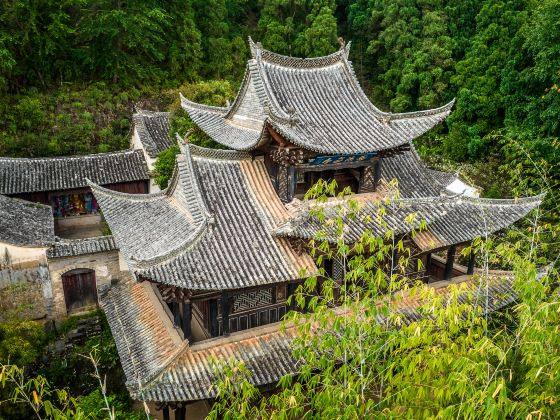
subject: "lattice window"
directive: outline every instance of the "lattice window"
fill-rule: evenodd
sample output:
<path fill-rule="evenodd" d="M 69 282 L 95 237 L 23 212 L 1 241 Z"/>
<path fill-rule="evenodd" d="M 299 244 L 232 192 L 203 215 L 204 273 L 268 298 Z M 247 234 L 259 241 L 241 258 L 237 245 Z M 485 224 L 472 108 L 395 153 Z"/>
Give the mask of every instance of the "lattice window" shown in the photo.
<path fill-rule="evenodd" d="M 344 281 L 345 271 L 344 263 L 341 259 L 333 258 L 332 262 L 333 280 L 338 281 Z"/>
<path fill-rule="evenodd" d="M 272 289 L 271 288 L 267 289 L 263 289 L 239 294 L 235 296 L 233 308 L 233 313 L 249 310 L 256 307 L 272 304 Z"/>

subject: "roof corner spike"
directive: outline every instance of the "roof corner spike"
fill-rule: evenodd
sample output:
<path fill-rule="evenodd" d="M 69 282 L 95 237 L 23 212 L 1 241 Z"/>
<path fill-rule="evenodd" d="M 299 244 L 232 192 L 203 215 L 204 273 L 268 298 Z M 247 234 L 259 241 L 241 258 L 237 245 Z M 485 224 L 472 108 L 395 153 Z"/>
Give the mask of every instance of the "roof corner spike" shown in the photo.
<path fill-rule="evenodd" d="M 338 42 L 340 46 L 340 50 L 344 50 L 346 45 L 345 46 L 345 42 L 343 38 L 344 37 L 338 37 Z"/>
<path fill-rule="evenodd" d="M 258 54 L 262 48 L 262 46 L 260 42 L 254 42 L 251 36 L 248 37 L 249 45 L 251 53 L 253 59 L 256 59 Z"/>

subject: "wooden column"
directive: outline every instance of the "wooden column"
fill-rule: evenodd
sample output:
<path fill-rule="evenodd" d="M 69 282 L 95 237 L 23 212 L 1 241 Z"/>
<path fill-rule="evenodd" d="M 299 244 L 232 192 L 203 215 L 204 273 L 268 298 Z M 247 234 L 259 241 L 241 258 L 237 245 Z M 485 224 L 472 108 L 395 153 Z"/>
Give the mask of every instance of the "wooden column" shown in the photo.
<path fill-rule="evenodd" d="M 208 301 L 209 307 L 209 326 L 211 337 L 217 337 L 219 332 L 218 329 L 218 303 L 217 299 L 211 299 Z"/>
<path fill-rule="evenodd" d="M 455 257 L 456 247 L 457 246 L 453 245 L 448 248 L 447 255 L 447 259 L 445 269 L 444 279 L 446 280 L 450 280 L 452 278 L 454 261 Z"/>
<path fill-rule="evenodd" d="M 224 336 L 229 336 L 230 332 L 229 324 L 230 316 L 230 297 L 228 292 L 223 292 L 221 297 L 222 319 L 222 331 Z"/>
<path fill-rule="evenodd" d="M 426 256 L 426 263 L 425 268 L 426 274 L 428 277 L 428 282 L 432 263 L 432 254 L 430 253 L 429 252 Z"/>
<path fill-rule="evenodd" d="M 295 194 L 297 179 L 295 168 L 293 165 L 289 165 L 291 166 L 288 166 L 287 187 L 287 202 L 291 202 Z"/>
<path fill-rule="evenodd" d="M 179 405 L 175 410 L 175 420 L 186 420 L 186 409 L 183 405 Z"/>
<path fill-rule="evenodd" d="M 172 304 L 172 309 L 174 326 L 179 327 L 180 327 L 180 309 L 179 302 L 175 301 L 173 301 Z"/>
<path fill-rule="evenodd" d="M 287 299 L 295 294 L 295 291 L 297 287 L 297 285 L 293 283 L 288 283 L 287 286 L 286 299 Z M 291 301 L 290 305 L 288 305 L 289 310 L 293 310 L 296 306 L 295 298 L 294 297 Z"/>
<path fill-rule="evenodd" d="M 474 272 L 475 262 L 476 258 L 475 253 L 472 249 L 469 257 L 467 269 L 467 273 L 468 275 L 472 275 Z"/>
<path fill-rule="evenodd" d="M 184 335 L 184 339 L 190 342 L 192 341 L 191 320 L 192 322 L 192 304 L 190 300 L 186 300 L 182 305 L 182 330 Z"/>
<path fill-rule="evenodd" d="M 375 165 L 374 174 L 374 190 L 377 191 L 378 185 L 380 181 L 382 172 L 382 159 L 378 158 Z"/>
<path fill-rule="evenodd" d="M 162 412 L 163 420 L 170 420 L 170 415 L 169 406 L 165 405 L 164 407 L 163 405 Z"/>

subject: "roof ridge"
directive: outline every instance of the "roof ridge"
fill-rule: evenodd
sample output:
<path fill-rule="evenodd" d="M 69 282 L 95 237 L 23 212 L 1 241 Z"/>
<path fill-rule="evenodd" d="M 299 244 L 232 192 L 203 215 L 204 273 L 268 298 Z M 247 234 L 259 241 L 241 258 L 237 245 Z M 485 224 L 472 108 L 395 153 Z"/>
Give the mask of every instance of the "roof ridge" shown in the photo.
<path fill-rule="evenodd" d="M 11 161 L 33 161 L 56 160 L 68 160 L 73 159 L 98 158 L 107 156 L 118 155 L 133 154 L 138 153 L 142 154 L 142 151 L 138 149 L 126 149 L 124 150 L 115 151 L 109 152 L 97 153 L 82 155 L 55 156 L 49 157 L 40 157 L 24 158 L 14 157 L 0 156 L 0 160 Z"/>
<path fill-rule="evenodd" d="M 351 42 L 344 45 L 336 52 L 323 56 L 303 58 L 283 55 L 263 48 L 260 42 L 254 42 L 250 36 L 249 38 L 249 44 L 252 56 L 255 59 L 262 58 L 269 63 L 285 67 L 304 69 L 314 69 L 323 67 L 327 67 L 343 60 L 347 60 L 350 48 Z"/>
<path fill-rule="evenodd" d="M 249 152 L 233 150 L 229 149 L 215 149 L 207 148 L 190 143 L 187 143 L 187 148 L 190 152 L 193 157 L 220 160 L 233 161 L 246 160 L 253 159 L 253 155 Z"/>
<path fill-rule="evenodd" d="M 197 103 L 192 101 L 188 99 L 180 92 L 179 94 L 181 103 L 182 106 L 187 107 L 218 113 L 223 114 L 227 113 L 231 107 L 220 107 Z"/>

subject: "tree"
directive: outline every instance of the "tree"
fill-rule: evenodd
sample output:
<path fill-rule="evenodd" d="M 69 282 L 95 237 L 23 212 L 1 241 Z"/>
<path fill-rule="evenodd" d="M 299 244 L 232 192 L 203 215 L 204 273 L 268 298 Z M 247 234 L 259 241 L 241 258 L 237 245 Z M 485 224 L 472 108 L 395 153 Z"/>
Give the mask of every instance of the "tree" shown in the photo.
<path fill-rule="evenodd" d="M 311 57 L 326 55 L 335 51 L 337 46 L 337 23 L 334 15 L 335 5 L 333 0 L 263 0 L 260 18 L 258 24 L 261 41 L 266 48 L 279 53 L 292 56 Z"/>
<path fill-rule="evenodd" d="M 551 417 L 558 411 L 560 403 L 555 397 L 560 381 L 559 337 L 556 331 L 560 326 L 560 295 L 556 289 L 557 273 L 539 274 L 535 267 L 541 256 L 538 251 L 542 228 L 538 223 L 538 211 L 528 225 L 530 234 L 514 230 L 517 242 L 476 240 L 464 253 L 476 252 L 485 264 L 511 264 L 515 273 L 514 287 L 519 300 L 513 310 L 489 316 L 487 290 L 494 280 L 486 274 L 489 265 L 476 277 L 476 288 L 470 292 L 460 285 L 450 285 L 444 295 L 413 281 L 407 275 L 415 254 L 390 230 L 383 238 L 366 231 L 359 241 L 351 244 L 344 241 L 345 220 L 363 217 L 359 205 L 351 201 L 339 205 L 334 213 L 326 213 L 324 206 L 312 207 L 311 214 L 324 223 L 324 229 L 309 245 L 320 266 L 323 259 L 336 258 L 344 268 L 344 283 L 338 283 L 328 276 L 308 278 L 295 297 L 298 306 L 312 312 L 291 312 L 284 328 L 295 328 L 294 355 L 299 361 L 297 375 L 281 378 L 276 394 L 265 396 L 249 384 L 250 373 L 241 365 L 229 362 L 218 369 L 219 381 L 215 384 L 219 397 L 210 418 L 240 418 L 250 413 L 251 418 L 476 418 L 485 419 Z M 311 191 L 323 203 L 325 193 L 332 194 L 334 187 L 321 183 Z M 415 301 L 420 318 L 406 319 L 399 307 L 409 307 Z M 423 230 L 421 214 L 411 214 L 406 217 L 406 222 Z M 341 239 L 334 246 L 325 243 L 327 233 Z M 380 210 L 377 219 L 382 226 L 383 214 Z"/>
<path fill-rule="evenodd" d="M 506 113 L 506 99 L 500 90 L 504 68 L 508 62 L 510 54 L 510 40 L 515 36 L 525 19 L 524 0 L 511 0 L 498 2 L 488 1 L 484 3 L 477 17 L 477 30 L 464 60 L 457 63 L 455 76 L 451 79 L 458 92 L 456 110 L 448 119 L 450 130 L 449 136 L 444 140 L 444 150 L 451 158 L 458 160 L 483 158 L 495 144 L 491 144 L 486 135 L 503 127 L 504 117 Z"/>

